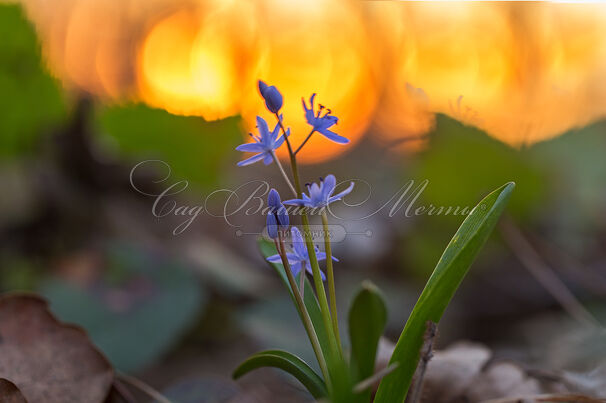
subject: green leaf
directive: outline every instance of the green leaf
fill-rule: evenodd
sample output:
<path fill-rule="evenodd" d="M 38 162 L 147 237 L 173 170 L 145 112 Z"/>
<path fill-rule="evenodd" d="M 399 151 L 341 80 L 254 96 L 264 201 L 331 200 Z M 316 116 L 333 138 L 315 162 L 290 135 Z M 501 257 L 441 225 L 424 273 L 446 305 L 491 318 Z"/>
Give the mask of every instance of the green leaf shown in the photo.
<path fill-rule="evenodd" d="M 351 346 L 351 368 L 354 382 L 359 382 L 371 376 L 374 371 L 376 354 L 379 341 L 387 321 L 387 310 L 382 297 L 377 287 L 369 281 L 364 281 L 351 306 L 349 313 L 349 330 Z M 371 391 L 369 390 L 361 394 L 365 397 L 359 401 L 369 402 Z"/>
<path fill-rule="evenodd" d="M 194 189 L 209 189 L 223 182 L 221 175 L 229 158 L 238 158 L 232 151 L 242 140 L 238 117 L 233 117 L 207 123 L 203 118 L 192 116 L 177 116 L 160 109 L 155 109 L 139 104 L 134 105 L 106 106 L 98 107 L 94 122 L 101 133 L 101 143 L 112 145 L 122 159 L 133 161 L 133 165 L 144 160 L 157 159 L 164 161 L 171 167 L 171 178 L 186 179 Z"/>
<path fill-rule="evenodd" d="M 326 386 L 321 378 L 300 358 L 288 352 L 280 350 L 269 350 L 255 354 L 242 363 L 233 373 L 233 378 L 237 379 L 253 370 L 264 367 L 273 367 L 281 369 L 292 375 L 302 383 L 314 398 L 318 399 L 327 395 Z"/>
<path fill-rule="evenodd" d="M 39 291 L 49 300 L 52 311 L 64 321 L 78 324 L 86 329 L 94 343 L 101 349 L 115 367 L 127 373 L 140 370 L 168 352 L 194 323 L 206 301 L 206 295 L 200 287 L 194 275 L 178 262 L 167 259 L 159 259 L 136 246 L 127 244 L 117 244 L 109 247 L 103 257 L 106 264 L 103 268 L 102 278 L 89 286 L 74 285 L 58 278 L 48 279 L 41 284 Z M 112 305 L 113 295 L 120 295 L 120 306 Z"/>
<path fill-rule="evenodd" d="M 60 83 L 50 75 L 45 68 L 38 39 L 34 27 L 27 19 L 21 4 L 0 4 L 0 65 L 0 108 L 2 115 L 0 122 L 0 159 L 10 159 L 26 153 L 30 154 L 36 151 L 36 143 L 42 140 L 42 136 L 49 134 L 63 124 L 67 117 L 67 110 Z"/>
<path fill-rule="evenodd" d="M 398 363 L 398 368 L 383 379 L 376 394 L 375 403 L 392 403 L 403 402 L 405 398 L 418 362 L 420 349 L 423 343 L 423 338 L 427 321 L 438 323 L 443 313 L 479 251 L 491 233 L 506 205 L 515 184 L 510 182 L 497 189 L 484 198 L 464 221 L 448 245 L 434 270 L 410 316 L 400 337 L 389 364 Z"/>

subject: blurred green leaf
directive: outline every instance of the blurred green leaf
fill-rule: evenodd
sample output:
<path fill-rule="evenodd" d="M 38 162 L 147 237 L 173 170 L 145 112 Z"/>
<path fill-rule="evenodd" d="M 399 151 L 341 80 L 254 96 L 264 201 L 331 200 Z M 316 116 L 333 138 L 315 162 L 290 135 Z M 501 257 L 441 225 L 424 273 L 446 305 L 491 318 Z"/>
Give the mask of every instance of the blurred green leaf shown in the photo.
<path fill-rule="evenodd" d="M 349 313 L 349 331 L 351 346 L 351 368 L 354 382 L 359 382 L 369 377 L 374 373 L 376 353 L 380 337 L 383 333 L 387 320 L 387 311 L 382 297 L 379 291 L 375 285 L 368 281 L 364 281 L 351 306 Z M 372 391 L 368 390 L 362 393 L 363 397 L 360 401 L 369 402 Z"/>
<path fill-rule="evenodd" d="M 427 283 L 404 328 L 389 363 L 392 364 L 398 363 L 397 369 L 382 379 L 375 399 L 375 403 L 389 403 L 404 402 L 413 375 L 416 369 L 422 344 L 427 322 L 431 321 L 437 324 L 472 263 L 491 233 L 506 205 L 515 185 L 511 183 L 507 183 L 484 198 L 464 221 L 446 248 L 435 269 Z"/>
<path fill-rule="evenodd" d="M 160 109 L 153 109 L 140 104 L 135 105 L 103 107 L 98 110 L 97 123 L 106 139 L 117 146 L 119 155 L 137 162 L 147 159 L 159 159 L 169 164 L 175 177 L 186 180 L 199 187 L 209 187 L 221 183 L 220 173 L 224 165 L 231 163 L 237 157 L 233 149 L 242 142 L 241 131 L 238 125 L 239 118 L 230 118 L 218 121 L 208 122 L 199 117 L 176 116 Z"/>
<path fill-rule="evenodd" d="M 50 76 L 43 66 L 40 47 L 33 27 L 25 18 L 22 8 L 17 5 L 0 4 L 0 64 L 0 108 L 2 115 L 0 122 L 0 158 L 6 158 L 18 153 L 30 151 L 40 134 L 51 131 L 66 118 L 66 108 L 59 83 Z"/>
<path fill-rule="evenodd" d="M 149 364 L 166 352 L 174 345 L 197 316 L 204 303 L 204 297 L 194 276 L 178 264 L 153 257 L 131 248 L 118 248 L 109 253 L 107 270 L 103 274 L 103 282 L 86 288 L 78 287 L 55 278 L 45 281 L 41 287 L 41 293 L 49 300 L 52 311 L 62 320 L 80 325 L 88 331 L 92 340 L 106 355 L 115 367 L 126 372 L 137 371 Z"/>
<path fill-rule="evenodd" d="M 326 387 L 323 380 L 300 358 L 288 352 L 279 350 L 268 350 L 253 355 L 245 361 L 234 371 L 233 376 L 235 380 L 251 371 L 263 367 L 273 367 L 281 369 L 292 375 L 302 383 L 314 398 L 318 399 L 327 395 Z"/>
<path fill-rule="evenodd" d="M 549 167 L 535 157 L 534 153 L 528 149 L 516 149 L 492 137 L 480 130 L 443 115 L 438 115 L 436 119 L 436 129 L 432 134 L 427 149 L 419 154 L 412 169 L 415 187 L 424 180 L 429 181 L 414 206 L 434 206 L 471 207 L 484 195 L 491 191 L 495 183 L 516 182 L 516 191 L 510 202 L 508 210 L 515 217 L 526 222 L 536 220 L 544 211 L 549 196 L 552 190 Z M 449 237 L 459 226 L 461 216 L 450 214 L 415 216 L 417 224 L 405 239 L 402 255 L 403 265 L 414 270 L 423 278 L 427 275 L 427 271 L 439 257 Z"/>

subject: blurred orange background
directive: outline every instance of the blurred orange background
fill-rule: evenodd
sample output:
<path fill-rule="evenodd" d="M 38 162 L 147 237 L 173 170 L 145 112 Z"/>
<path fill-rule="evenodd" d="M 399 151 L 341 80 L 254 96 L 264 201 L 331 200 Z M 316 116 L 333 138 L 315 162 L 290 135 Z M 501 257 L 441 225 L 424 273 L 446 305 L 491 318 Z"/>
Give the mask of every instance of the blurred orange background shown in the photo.
<path fill-rule="evenodd" d="M 356 143 L 369 132 L 374 140 L 388 144 L 430 131 L 435 113 L 444 113 L 483 129 L 496 138 L 518 147 L 556 136 L 571 128 L 585 125 L 606 115 L 606 6 L 601 4 L 529 3 L 464 3 L 320 0 L 279 1 L 275 0 L 54 0 L 22 0 L 39 33 L 50 69 L 67 87 L 90 92 L 110 102 L 140 101 L 176 114 L 201 116 L 209 120 L 240 114 L 248 132 L 256 114 L 268 117 L 255 85 L 258 78 L 278 87 L 285 97 L 283 113 L 297 144 L 308 133 L 300 101 L 316 92 L 318 102 L 329 107 L 341 119 L 336 131 Z M 331 158 L 349 149 L 315 136 L 300 154 L 304 162 L 315 162 Z M 419 147 L 419 141 L 408 143 L 411 148 Z"/>

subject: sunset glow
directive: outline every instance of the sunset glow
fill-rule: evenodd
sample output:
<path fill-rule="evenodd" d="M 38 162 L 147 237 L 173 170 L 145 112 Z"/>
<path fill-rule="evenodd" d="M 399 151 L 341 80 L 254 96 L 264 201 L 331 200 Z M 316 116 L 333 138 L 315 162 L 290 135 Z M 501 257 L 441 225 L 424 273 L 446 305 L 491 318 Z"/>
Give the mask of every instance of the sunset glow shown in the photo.
<path fill-rule="evenodd" d="M 257 113 L 269 119 L 255 87 L 257 78 L 279 87 L 285 99 L 283 112 L 292 129 L 295 145 L 310 131 L 302 117 L 301 98 L 318 92 L 317 100 L 342 119 L 336 130 L 356 143 L 367 133 L 377 142 L 388 143 L 430 131 L 435 113 L 442 112 L 487 131 L 490 135 L 515 146 L 534 143 L 606 116 L 606 6 L 599 4 L 510 3 L 454 3 L 354 2 L 338 0 L 255 1 L 81 0 L 56 0 L 51 10 L 44 0 L 24 0 L 28 14 L 40 33 L 44 51 L 53 72 L 69 86 L 88 91 L 110 101 L 138 100 L 175 114 L 198 115 L 210 120 L 241 114 L 249 131 Z M 306 163 L 332 158 L 346 149 L 317 136 L 301 155 Z"/>

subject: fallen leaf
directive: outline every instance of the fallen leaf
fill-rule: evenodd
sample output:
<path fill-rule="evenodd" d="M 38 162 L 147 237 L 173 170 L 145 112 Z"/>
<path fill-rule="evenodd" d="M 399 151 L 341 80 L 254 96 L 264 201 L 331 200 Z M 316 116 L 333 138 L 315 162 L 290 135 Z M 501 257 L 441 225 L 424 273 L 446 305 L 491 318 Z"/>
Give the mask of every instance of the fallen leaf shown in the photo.
<path fill-rule="evenodd" d="M 0 377 L 10 379 L 18 388 L 29 403 L 90 403 L 103 402 L 109 392 L 113 378 L 113 370 L 105 357 L 95 348 L 84 331 L 78 327 L 61 323 L 50 313 L 47 302 L 37 296 L 24 294 L 13 294 L 0 297 L 0 373 Z"/>
<path fill-rule="evenodd" d="M 15 384 L 4 378 L 0 378 L 0 403 L 27 403 L 21 392 Z"/>

